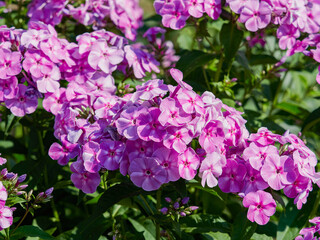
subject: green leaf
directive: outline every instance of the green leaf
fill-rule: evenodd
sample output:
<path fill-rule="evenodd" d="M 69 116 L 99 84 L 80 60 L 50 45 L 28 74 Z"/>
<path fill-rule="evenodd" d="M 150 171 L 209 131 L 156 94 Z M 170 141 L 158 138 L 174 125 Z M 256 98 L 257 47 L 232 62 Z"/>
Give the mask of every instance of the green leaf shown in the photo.
<path fill-rule="evenodd" d="M 283 102 L 281 103 L 276 105 L 276 108 L 280 109 L 289 113 L 293 115 L 298 117 L 302 117 L 304 115 L 308 113 L 308 111 L 300 107 L 300 105 L 293 103 Z"/>
<path fill-rule="evenodd" d="M 38 237 L 41 239 L 46 240 L 50 240 L 55 239 L 55 238 L 44 231 L 40 228 L 35 226 L 29 225 L 23 225 L 25 226 L 20 226 L 10 237 L 11 240 L 16 240 L 28 237 Z"/>
<path fill-rule="evenodd" d="M 226 222 L 220 217 L 214 215 L 204 214 L 195 214 L 185 217 L 180 220 L 181 226 L 181 230 L 182 230 L 187 233 L 197 233 L 216 232 L 221 232 L 226 233 L 230 232 L 230 227 L 228 223 Z"/>
<path fill-rule="evenodd" d="M 194 50 L 192 51 L 184 51 L 176 65 L 176 68 L 182 71 L 184 75 L 184 79 L 186 77 L 197 68 L 203 66 L 208 63 L 215 58 L 215 55 L 206 53 L 198 50 Z"/>
<path fill-rule="evenodd" d="M 203 239 L 210 240 L 229 240 L 231 239 L 229 235 L 227 233 L 215 232 L 210 232 L 208 233 L 203 234 L 201 235 L 205 238 Z"/>
<path fill-rule="evenodd" d="M 27 201 L 26 200 L 20 197 L 16 196 L 11 196 L 13 197 L 9 197 L 6 202 L 6 206 L 10 207 L 14 205 L 19 203 L 23 203 Z"/>
<path fill-rule="evenodd" d="M 150 240 L 155 239 L 155 226 L 150 219 L 148 219 L 142 223 L 139 222 L 131 218 L 128 218 L 128 219 L 136 230 L 138 231 L 136 232 L 143 232 L 144 238 Z"/>
<path fill-rule="evenodd" d="M 142 189 L 137 187 L 132 184 L 126 183 L 122 183 L 113 186 L 107 189 L 100 198 L 97 205 L 96 213 L 100 213 L 101 214 L 108 210 L 110 207 L 117 203 L 121 200 L 126 198 L 136 196 L 144 192 Z"/>
<path fill-rule="evenodd" d="M 266 234 L 260 234 L 254 233 L 252 237 L 251 236 L 251 240 L 273 240 L 273 237 L 265 235 Z"/>
<path fill-rule="evenodd" d="M 316 125 L 316 124 L 320 122 L 320 107 L 318 108 L 311 113 L 309 115 L 305 121 L 304 122 L 302 126 L 302 131 L 304 132 L 311 128 L 311 127 Z"/>
<path fill-rule="evenodd" d="M 77 228 L 75 236 L 71 239 L 77 239 L 81 240 L 94 239 L 93 236 L 98 236 L 102 234 L 108 227 L 112 222 L 101 215 L 108 210 L 112 206 L 117 203 L 121 200 L 126 198 L 135 196 L 144 193 L 143 189 L 138 188 L 132 184 L 126 183 L 120 183 L 122 184 L 117 184 L 107 189 L 102 195 L 99 199 L 97 205 L 96 209 L 93 215 L 86 220 L 80 223 L 76 228 Z"/>
<path fill-rule="evenodd" d="M 295 238 L 298 234 L 299 232 L 307 222 L 311 213 L 314 208 L 315 204 L 317 204 L 316 201 L 317 191 L 312 191 L 309 196 L 307 203 L 301 208 L 303 209 L 298 210 L 292 198 L 290 201 L 287 205 L 284 212 L 281 214 L 278 226 L 277 235 L 277 240 L 291 240 Z"/>
<path fill-rule="evenodd" d="M 246 212 L 242 212 L 238 214 L 234 222 L 231 235 L 231 239 L 234 240 L 248 240 L 251 238 L 255 231 L 257 227 L 257 223 L 253 223 L 247 219 Z"/>
<path fill-rule="evenodd" d="M 225 59 L 226 63 L 229 65 L 231 64 L 239 48 L 243 38 L 243 32 L 237 29 L 237 25 L 230 22 L 228 23 L 223 25 L 220 34 L 220 41 L 224 47 Z"/>
<path fill-rule="evenodd" d="M 278 60 L 272 56 L 268 55 L 261 54 L 257 55 L 253 55 L 255 54 L 251 55 L 250 54 L 250 58 L 249 61 L 250 65 L 261 65 L 270 64 L 274 64 L 278 62 Z"/>

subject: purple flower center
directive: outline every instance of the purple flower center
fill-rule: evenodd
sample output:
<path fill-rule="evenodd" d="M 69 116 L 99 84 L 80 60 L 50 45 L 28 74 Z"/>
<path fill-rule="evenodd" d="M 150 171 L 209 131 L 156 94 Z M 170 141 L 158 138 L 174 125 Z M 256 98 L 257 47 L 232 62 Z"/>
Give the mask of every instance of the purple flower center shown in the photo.
<path fill-rule="evenodd" d="M 151 175 L 151 171 L 150 170 L 146 170 L 145 173 L 146 175 L 150 176 Z"/>

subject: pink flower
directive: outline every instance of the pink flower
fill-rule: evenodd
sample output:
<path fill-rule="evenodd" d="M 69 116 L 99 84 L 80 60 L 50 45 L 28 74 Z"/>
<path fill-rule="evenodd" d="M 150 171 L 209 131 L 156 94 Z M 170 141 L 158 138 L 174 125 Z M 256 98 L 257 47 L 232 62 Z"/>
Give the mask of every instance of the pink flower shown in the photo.
<path fill-rule="evenodd" d="M 200 159 L 199 157 L 192 148 L 188 148 L 185 152 L 181 153 L 178 157 L 178 159 L 179 173 L 181 177 L 187 180 L 190 180 L 194 178 L 196 174 L 200 164 Z"/>
<path fill-rule="evenodd" d="M 167 177 L 167 173 L 159 163 L 157 159 L 153 157 L 144 157 L 142 158 L 135 158 L 130 164 L 129 168 L 130 178 L 133 183 L 137 186 L 142 188 L 147 191 L 152 191 L 157 189 L 166 181 Z"/>
<path fill-rule="evenodd" d="M 89 54 L 88 59 L 89 64 L 92 68 L 97 69 L 98 69 L 98 67 L 104 72 L 108 74 L 112 73 L 117 67 L 116 65 L 122 62 L 124 57 L 124 53 L 122 50 L 112 46 L 108 46 L 108 44 L 103 40 L 97 40 L 93 45 Z"/>
<path fill-rule="evenodd" d="M 159 164 L 161 165 L 166 172 L 167 174 L 166 183 L 170 181 L 176 181 L 180 178 L 178 164 L 178 159 L 177 161 L 178 154 L 177 152 L 173 150 L 169 150 L 168 148 L 161 147 L 154 151 L 153 155 L 152 156 L 158 159 Z"/>
<path fill-rule="evenodd" d="M 285 185 L 289 184 L 294 181 L 296 177 L 293 170 L 293 164 L 292 162 L 292 167 L 286 167 L 286 170 L 285 168 L 285 164 L 290 164 L 290 161 L 293 162 L 293 160 L 287 156 L 281 156 L 281 157 L 277 154 L 271 154 L 266 157 L 266 158 L 265 162 L 261 169 L 261 175 L 264 180 L 270 185 L 270 187 L 276 190 L 279 190 L 285 187 Z"/>
<path fill-rule="evenodd" d="M 187 5 L 188 13 L 192 16 L 196 18 L 198 18 L 202 17 L 204 10 L 204 0 L 191 0 L 187 2 Z"/>
<path fill-rule="evenodd" d="M 5 203 L 8 197 L 8 194 L 6 189 L 2 183 L 1 181 L 0 183 L 0 208 L 4 207 L 5 205 Z"/>
<path fill-rule="evenodd" d="M 243 181 L 246 174 L 246 168 L 244 164 L 232 159 L 228 159 L 226 165 L 223 169 L 223 171 L 220 177 L 219 176 L 218 184 L 221 190 L 226 193 L 231 192 L 233 193 L 240 192 L 243 186 Z"/>
<path fill-rule="evenodd" d="M 25 85 L 19 84 L 18 87 L 19 89 L 16 96 L 12 99 L 8 99 L 5 101 L 6 105 L 15 116 L 21 117 L 27 114 L 33 113 L 36 109 L 38 105 L 38 101 L 37 96 L 36 96 L 32 93 L 32 89 L 28 89 Z"/>
<path fill-rule="evenodd" d="M 9 50 L 5 48 L 0 48 L 0 78 L 4 79 L 9 78 L 12 76 L 18 75 L 20 73 L 22 68 L 21 63 L 21 53 L 19 52 L 12 52 Z"/>
<path fill-rule="evenodd" d="M 72 163 L 70 168 L 73 173 L 72 175 L 71 173 L 71 179 L 74 185 L 85 193 L 94 193 L 99 185 L 101 180 L 100 177 L 99 173 L 92 173 L 85 171 L 82 160 L 77 160 L 76 162 Z"/>
<path fill-rule="evenodd" d="M 206 158 L 201 162 L 201 166 L 199 172 L 199 174 L 202 179 L 201 183 L 204 188 L 206 183 L 207 183 L 208 187 L 212 188 L 216 186 L 218 183 L 216 177 L 219 177 L 222 173 L 222 167 L 226 165 L 226 161 L 225 157 L 217 152 L 214 152 L 207 154 Z"/>
<path fill-rule="evenodd" d="M 275 212 L 276 210 L 276 203 L 271 194 L 263 191 L 261 190 L 256 191 L 258 192 L 251 192 L 246 195 L 243 200 L 243 206 L 249 208 L 248 210 L 247 217 L 251 222 L 255 222 L 259 224 L 260 225 L 266 225 L 270 218 Z"/>
<path fill-rule="evenodd" d="M 125 145 L 122 142 L 118 141 L 114 141 L 107 139 L 100 143 L 100 149 L 98 153 L 98 159 L 100 162 L 101 166 L 105 167 L 108 170 L 115 170 L 119 168 L 119 164 L 124 154 Z"/>
<path fill-rule="evenodd" d="M 255 32 L 259 29 L 265 28 L 270 22 L 271 20 L 271 6 L 266 2 L 261 2 L 258 0 L 249 0 L 244 7 L 241 12 L 240 19 L 241 22 L 245 23 L 246 28 L 250 31 Z"/>
<path fill-rule="evenodd" d="M 0 208 L 0 230 L 7 228 L 8 228 L 12 225 L 13 221 L 13 213 L 12 209 L 6 206 Z"/>
<path fill-rule="evenodd" d="M 221 4 L 221 0 L 204 0 L 204 9 L 207 14 L 214 20 L 218 19 L 222 11 Z"/>
<path fill-rule="evenodd" d="M 167 148 L 176 150 L 179 154 L 180 153 L 184 152 L 187 148 L 187 144 L 189 144 L 192 140 L 192 133 L 189 129 L 185 128 L 182 128 L 170 127 L 168 128 L 167 129 L 167 133 L 163 141 L 164 146 L 168 147 Z"/>

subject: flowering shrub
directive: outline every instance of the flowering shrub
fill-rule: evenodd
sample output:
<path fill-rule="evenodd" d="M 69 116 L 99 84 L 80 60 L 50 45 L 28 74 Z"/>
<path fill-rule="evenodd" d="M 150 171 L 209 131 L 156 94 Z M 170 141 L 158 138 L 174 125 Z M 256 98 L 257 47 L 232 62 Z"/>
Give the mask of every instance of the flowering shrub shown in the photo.
<path fill-rule="evenodd" d="M 32 198 L 32 191 L 25 194 L 25 200 L 15 199 L 14 204 L 23 203 L 26 210 L 19 223 L 13 223 L 13 205 L 6 200 L 10 194 L 19 195 L 26 185 L 21 185 L 26 175 L 18 176 L 2 170 L 3 179 L 11 183 L 0 185 L 0 208 L 3 239 L 30 237 L 68 239 L 104 239 L 108 236 L 118 239 L 144 238 L 149 239 L 312 239 L 316 237 L 317 226 L 308 228 L 308 219 L 318 215 L 320 174 L 317 170 L 320 140 L 318 120 L 320 110 L 319 89 L 318 52 L 320 23 L 318 19 L 319 1 L 245 0 L 156 0 L 151 2 L 132 0 L 47 1 L 35 0 L 29 3 L 8 1 L 0 5 L 0 75 L 1 131 L 0 150 L 8 160 L 7 168 L 20 174 L 28 173 L 32 187 L 39 189 L 53 186 L 56 190 L 50 206 L 32 219 L 29 213 L 51 198 L 52 188 Z M 155 15 L 147 17 L 148 11 L 155 11 Z M 311 223 L 319 224 L 314 218 Z"/>

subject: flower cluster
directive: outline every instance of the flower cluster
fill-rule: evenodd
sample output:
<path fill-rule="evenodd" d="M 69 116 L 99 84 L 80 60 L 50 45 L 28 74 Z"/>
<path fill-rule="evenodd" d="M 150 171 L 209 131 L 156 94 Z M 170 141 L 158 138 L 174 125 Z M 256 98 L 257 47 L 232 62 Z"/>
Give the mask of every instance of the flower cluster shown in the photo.
<path fill-rule="evenodd" d="M 77 37 L 77 43 L 70 43 L 64 39 L 58 38 L 57 33 L 53 27 L 40 22 L 30 22 L 28 31 L 18 30 L 1 26 L 0 33 L 1 42 L 0 47 L 0 99 L 13 114 L 20 117 L 34 112 L 38 105 L 38 99 L 44 95 L 43 107 L 54 114 L 59 111 L 64 101 L 69 101 L 77 95 L 91 92 L 94 96 L 114 94 L 116 90 L 112 73 L 117 70 L 124 74 L 124 79 L 130 78 L 139 79 L 145 77 L 147 72 L 159 72 L 159 63 L 155 58 L 154 54 L 158 53 L 154 51 L 154 47 L 150 44 L 143 49 L 139 43 L 129 45 L 128 40 L 113 33 L 102 30 L 82 34 Z M 166 42 L 161 45 L 162 56 L 161 63 L 168 66 L 174 64 L 177 60 L 170 42 Z M 68 89 L 60 88 L 60 80 L 65 80 L 69 82 Z"/>
<path fill-rule="evenodd" d="M 184 199 L 179 198 L 174 201 L 173 201 L 168 197 L 165 198 L 165 199 L 168 204 L 169 202 L 169 206 L 168 207 L 164 207 L 159 210 L 162 214 L 167 216 L 171 216 L 172 219 L 176 219 L 177 221 L 180 217 L 184 217 L 191 214 L 194 211 L 198 209 L 198 207 L 196 206 L 184 206 L 187 205 L 189 201 L 189 197 L 182 198 Z"/>
<path fill-rule="evenodd" d="M 92 25 L 94 30 L 102 29 L 112 24 L 122 31 L 128 39 L 135 40 L 137 34 L 137 30 L 142 24 L 142 20 L 143 12 L 139 5 L 139 0 L 128 0 L 124 1 L 120 0 L 86 0 L 85 3 L 77 7 L 71 4 L 68 4 L 68 1 L 64 0 L 55 1 L 51 0 L 33 0 L 28 7 L 28 16 L 30 17 L 30 21 L 40 21 L 54 26 L 60 23 L 63 16 L 70 16 L 85 26 Z"/>
<path fill-rule="evenodd" d="M 221 6 L 221 0 L 175 0 L 171 1 L 159 0 L 155 0 L 154 5 L 157 14 L 162 15 L 162 24 L 166 27 L 177 30 L 183 28 L 186 24 L 187 19 L 191 16 L 195 18 L 200 18 L 205 13 L 214 20 L 218 19 L 223 10 L 223 7 L 229 7 L 231 11 L 238 15 L 238 21 L 244 24 L 246 29 L 252 32 L 256 32 L 264 29 L 271 24 L 277 27 L 276 35 L 279 40 L 279 46 L 281 50 L 286 50 L 286 54 L 282 58 L 275 66 L 279 66 L 285 62 L 288 57 L 298 53 L 302 53 L 320 63 L 320 38 L 318 33 L 320 29 L 320 18 L 318 17 L 320 12 L 320 3 L 316 0 L 309 1 L 303 0 L 292 0 L 288 1 L 280 0 L 227 0 L 225 6 Z M 263 46 L 265 42 L 263 39 L 263 33 L 256 33 L 255 37 L 249 41 L 249 45 L 259 43 Z M 320 72 L 317 77 L 317 80 L 320 85 Z"/>
<path fill-rule="evenodd" d="M 305 228 L 304 228 L 298 233 L 303 236 L 298 236 L 294 239 L 297 240 L 318 240 L 319 238 L 320 237 L 316 237 L 315 234 L 319 235 L 320 233 L 320 217 L 316 217 L 308 221 L 316 225 L 311 227 Z"/>
<path fill-rule="evenodd" d="M 55 135 L 62 144 L 54 143 L 49 150 L 49 155 L 61 165 L 66 165 L 71 158 L 77 157 L 77 161 L 71 164 L 72 180 L 76 187 L 89 194 L 95 191 L 100 182 L 99 170 L 119 170 L 124 175 L 129 175 L 132 182 L 147 191 L 157 190 L 163 184 L 183 178 L 189 181 L 198 175 L 201 179 L 202 186 L 214 187 L 218 185 L 223 192 L 237 194 L 244 198 L 244 206 L 251 208 L 260 202 L 275 210 L 275 203 L 271 195 L 263 191 L 267 189 L 282 190 L 290 198 L 294 198 L 299 210 L 305 202 L 314 182 L 319 184 L 319 173 L 314 172 L 317 160 L 313 152 L 296 136 L 287 132 L 283 136 L 274 134 L 265 128 L 259 129 L 258 133 L 249 135 L 240 112 L 224 104 L 211 93 L 205 92 L 201 96 L 194 92 L 191 87 L 182 80 L 182 73 L 176 69 L 171 69 L 170 73 L 179 86 L 165 85 L 162 80 L 154 79 L 137 86 L 135 92 L 120 97 L 113 95 L 91 95 L 89 100 L 85 98 L 85 94 L 74 91 L 76 97 L 63 104 L 55 119 Z M 260 211 L 250 210 L 247 218 L 260 224 L 266 224 L 273 210 Z M 261 213 L 259 218 L 251 217 L 252 211 Z"/>

